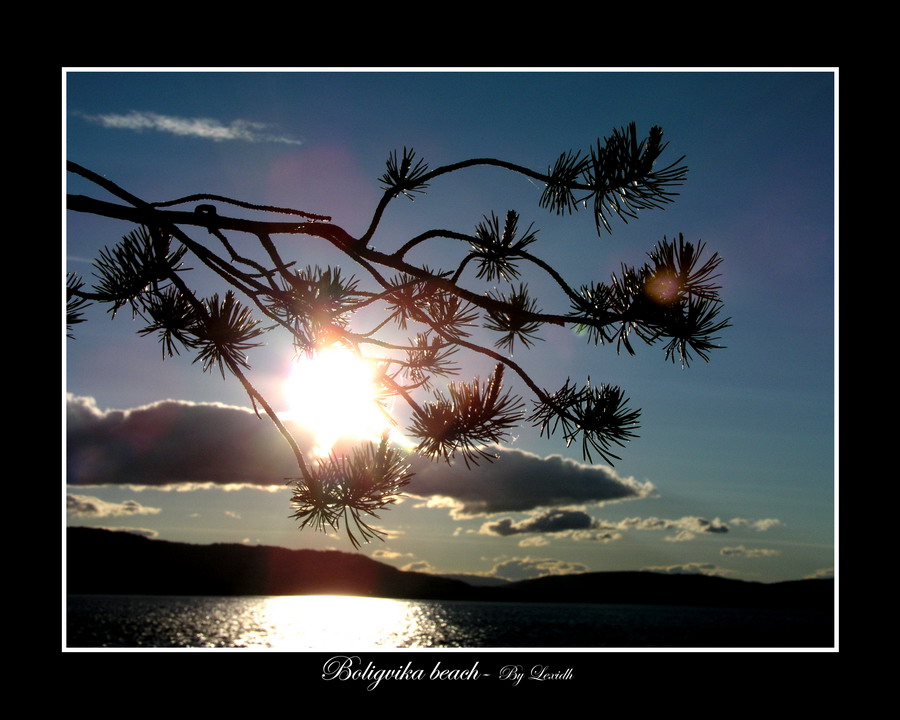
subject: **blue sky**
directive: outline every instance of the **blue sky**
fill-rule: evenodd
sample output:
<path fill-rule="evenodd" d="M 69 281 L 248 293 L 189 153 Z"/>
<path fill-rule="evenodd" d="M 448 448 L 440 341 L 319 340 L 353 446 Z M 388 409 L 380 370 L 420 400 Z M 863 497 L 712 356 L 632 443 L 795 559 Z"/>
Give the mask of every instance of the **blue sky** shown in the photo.
<path fill-rule="evenodd" d="M 550 328 L 533 348 L 514 355 L 542 387 L 559 387 L 567 377 L 619 384 L 642 413 L 640 437 L 626 446 L 614 468 L 584 465 L 580 450 L 523 425 L 495 465 L 472 471 L 419 462 L 408 500 L 380 516 L 388 540 L 364 546 L 362 552 L 394 565 L 443 573 L 481 573 L 516 579 L 550 573 L 646 569 L 703 572 L 766 582 L 832 573 L 835 561 L 835 173 L 836 77 L 833 71 L 479 71 L 112 72 L 73 69 L 64 76 L 66 156 L 149 202 L 208 193 L 328 215 L 353 235 L 365 229 L 381 194 L 378 181 L 389 153 L 410 146 L 433 167 L 473 157 L 495 157 L 544 171 L 563 151 L 581 149 L 633 120 L 642 134 L 660 124 L 670 145 L 661 162 L 684 156 L 690 173 L 675 203 L 597 236 L 589 213 L 558 217 L 537 206 L 542 188 L 524 177 L 485 167 L 439 179 L 421 199 L 392 203 L 374 243 L 380 247 L 398 246 L 422 230 L 439 227 L 470 233 L 483 216 L 514 209 L 539 232 L 534 250 L 575 285 L 606 281 L 621 263 L 640 264 L 659 240 L 679 235 L 720 254 L 725 314 L 733 319 L 710 363 L 694 362 L 687 370 L 666 361 L 659 347 L 640 347 L 635 358 L 590 344 L 563 328 Z M 103 308 L 93 308 L 64 347 L 68 414 L 67 520 L 70 524 L 130 528 L 164 539 L 199 543 L 228 542 L 352 550 L 346 537 L 296 530 L 283 484 L 285 451 L 267 423 L 246 412 L 250 404 L 238 382 L 202 372 L 189 356 L 167 360 L 124 311 L 112 321 Z M 91 260 L 133 228 L 121 222 L 68 213 L 64 268 L 91 278 Z M 250 354 L 255 384 L 283 411 L 283 385 L 291 360 L 290 342 L 270 335 L 269 345 Z M 337 260 L 311 238 L 291 237 L 299 264 L 333 263 Z M 158 433 L 125 461 L 116 443 L 142 421 Z M 417 259 L 430 265 L 448 264 L 455 247 L 440 240 Z M 534 280 L 543 310 L 568 309 L 549 284 Z M 67 192 L 109 199 L 105 192 L 69 173 Z M 225 290 L 197 272 L 196 286 L 205 294 Z M 487 372 L 484 361 L 462 359 L 467 376 Z M 231 428 L 243 440 L 222 450 L 223 428 Z"/>

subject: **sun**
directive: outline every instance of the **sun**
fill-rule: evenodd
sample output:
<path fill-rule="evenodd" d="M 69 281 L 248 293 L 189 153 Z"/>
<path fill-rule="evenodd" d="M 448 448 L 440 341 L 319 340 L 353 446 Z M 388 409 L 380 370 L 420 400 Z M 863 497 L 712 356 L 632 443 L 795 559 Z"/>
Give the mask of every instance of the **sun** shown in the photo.
<path fill-rule="evenodd" d="M 303 356 L 294 362 L 284 387 L 290 419 L 310 430 L 315 438 L 314 454 L 328 456 L 338 439 L 347 438 L 377 441 L 383 433 L 391 431 L 393 424 L 385 410 L 378 402 L 378 393 L 375 381 L 375 367 L 346 347 L 331 346 L 322 349 L 310 357 Z"/>

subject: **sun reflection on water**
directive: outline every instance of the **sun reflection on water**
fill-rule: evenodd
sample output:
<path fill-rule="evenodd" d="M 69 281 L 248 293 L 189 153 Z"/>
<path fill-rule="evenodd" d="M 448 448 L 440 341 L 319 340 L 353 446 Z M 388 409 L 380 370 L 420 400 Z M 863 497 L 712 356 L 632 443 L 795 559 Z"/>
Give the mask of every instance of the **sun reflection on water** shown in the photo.
<path fill-rule="evenodd" d="M 346 596 L 219 597 L 199 596 L 75 596 L 67 598 L 66 630 L 67 648 L 191 648 L 329 652 L 441 648 L 706 647 L 828 647 L 833 641 L 833 618 L 827 613 L 772 609 L 595 605 L 588 604 L 451 601 L 413 601 Z"/>
<path fill-rule="evenodd" d="M 414 604 L 402 601 L 376 598 L 345 596 L 286 596 L 266 599 L 259 621 L 266 627 L 266 643 L 269 647 L 286 650 L 375 649 L 418 646 L 417 638 L 427 638 L 429 629 Z"/>
<path fill-rule="evenodd" d="M 484 625 L 478 615 L 451 601 L 447 603 L 332 595 L 309 596 L 234 597 L 72 596 L 68 602 L 68 637 L 71 645 L 81 647 L 173 647 L 271 649 L 286 651 L 362 650 L 408 648 L 464 647 L 479 640 Z"/>

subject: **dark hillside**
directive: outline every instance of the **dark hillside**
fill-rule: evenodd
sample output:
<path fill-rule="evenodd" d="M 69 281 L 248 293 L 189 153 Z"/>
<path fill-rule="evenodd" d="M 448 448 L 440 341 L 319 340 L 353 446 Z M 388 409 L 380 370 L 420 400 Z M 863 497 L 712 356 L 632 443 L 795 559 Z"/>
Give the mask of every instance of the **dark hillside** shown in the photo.
<path fill-rule="evenodd" d="M 67 593 L 72 594 L 196 595 L 273 595 L 340 594 L 393 598 L 533 602 L 559 602 L 696 606 L 789 608 L 830 615 L 833 611 L 834 581 L 812 580 L 767 584 L 700 575 L 681 575 L 646 572 L 603 572 L 550 576 L 493 586 L 479 586 L 435 575 L 402 571 L 362 555 L 333 551 L 293 550 L 277 547 L 234 544 L 195 545 L 148 539 L 133 534 L 88 528 L 69 528 L 67 532 Z"/>
<path fill-rule="evenodd" d="M 361 555 L 334 551 L 290 550 L 278 547 L 231 544 L 195 545 L 148 539 L 127 533 L 70 527 L 67 532 L 67 591 L 71 594 L 229 595 L 346 594 L 417 599 L 466 597 L 472 589 L 464 583 L 425 574 L 404 572 Z"/>

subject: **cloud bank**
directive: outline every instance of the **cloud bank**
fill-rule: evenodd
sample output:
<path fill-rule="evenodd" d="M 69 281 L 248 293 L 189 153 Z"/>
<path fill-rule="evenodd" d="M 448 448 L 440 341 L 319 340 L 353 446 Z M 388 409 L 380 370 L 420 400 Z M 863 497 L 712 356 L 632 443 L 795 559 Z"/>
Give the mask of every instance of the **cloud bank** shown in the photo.
<path fill-rule="evenodd" d="M 268 418 L 259 419 L 248 409 L 218 404 L 167 400 L 128 410 L 100 410 L 92 398 L 67 396 L 67 469 L 69 486 L 128 485 L 173 488 L 250 485 L 263 488 L 282 487 L 286 478 L 298 475 L 294 454 Z M 557 456 L 543 457 L 513 449 L 500 449 L 497 462 L 466 469 L 463 463 L 451 466 L 417 457 L 410 457 L 416 475 L 408 489 L 433 507 L 448 507 L 457 518 L 503 512 L 526 511 L 587 503 L 600 504 L 643 498 L 654 492 L 653 484 L 620 477 L 609 467 L 586 465 Z M 519 532 L 557 532 L 563 530 L 589 530 L 592 526 L 585 512 L 562 510 L 513 528 Z M 313 438 L 305 434 L 297 438 L 301 447 L 311 447 Z"/>
<path fill-rule="evenodd" d="M 507 517 L 485 522 L 477 532 L 482 534 L 506 537 L 521 534 L 537 535 L 551 534 L 557 537 L 566 536 L 576 541 L 610 542 L 622 538 L 625 531 L 677 530 L 676 534 L 663 538 L 669 542 L 684 542 L 692 540 L 700 534 L 723 534 L 729 532 L 729 526 L 718 518 L 711 520 L 694 516 L 685 516 L 677 519 L 632 517 L 614 522 L 594 518 L 581 508 L 555 508 L 533 512 L 519 522 Z M 739 525 L 752 527 L 756 522 L 744 519 L 736 519 Z M 779 521 L 764 521 L 765 528 L 777 525 Z M 733 548 L 734 554 L 738 554 L 740 548 Z"/>
<path fill-rule="evenodd" d="M 227 124 L 213 118 L 185 118 L 144 111 L 132 111 L 126 114 L 113 114 L 91 115 L 77 113 L 86 121 L 108 128 L 129 130 L 139 132 L 147 130 L 168 133 L 180 136 L 201 138 L 218 142 L 225 141 L 242 141 L 256 143 L 262 142 L 300 145 L 303 141 L 287 136 L 266 132 L 267 124 L 239 119 Z"/>

